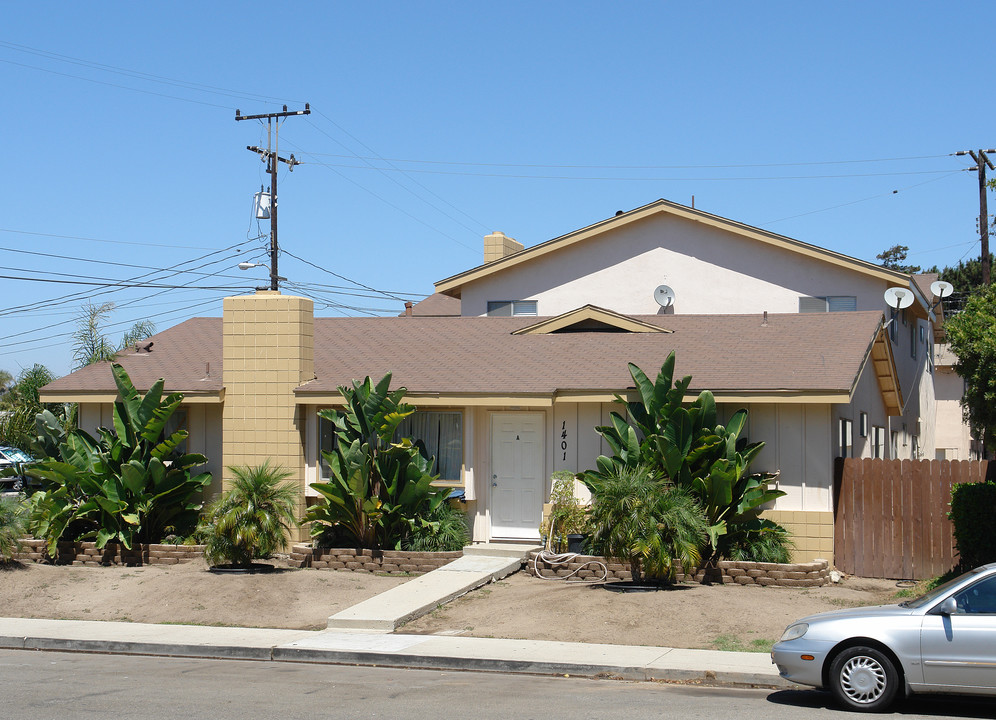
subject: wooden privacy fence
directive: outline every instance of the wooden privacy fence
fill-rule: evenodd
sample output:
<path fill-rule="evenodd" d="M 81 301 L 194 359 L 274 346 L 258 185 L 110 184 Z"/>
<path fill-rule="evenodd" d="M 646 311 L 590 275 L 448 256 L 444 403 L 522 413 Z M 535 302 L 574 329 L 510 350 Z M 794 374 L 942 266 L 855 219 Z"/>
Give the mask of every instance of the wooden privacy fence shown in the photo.
<path fill-rule="evenodd" d="M 940 575 L 952 569 L 958 561 L 951 522 L 948 518 L 951 488 L 958 483 L 984 481 L 989 471 L 988 461 L 928 461 L 837 458 L 835 465 L 835 488 L 834 564 L 842 572 L 864 577 L 903 579 L 925 579 Z"/>

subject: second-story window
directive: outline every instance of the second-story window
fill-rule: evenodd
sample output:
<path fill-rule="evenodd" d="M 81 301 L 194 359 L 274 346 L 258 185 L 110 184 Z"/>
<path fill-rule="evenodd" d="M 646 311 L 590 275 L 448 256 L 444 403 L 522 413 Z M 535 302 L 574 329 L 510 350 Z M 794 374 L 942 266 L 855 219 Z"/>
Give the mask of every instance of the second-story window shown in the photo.
<path fill-rule="evenodd" d="M 488 301 L 487 306 L 487 316 L 537 316 L 537 301 L 533 300 L 505 300 L 503 301 Z"/>
<path fill-rule="evenodd" d="M 801 296 L 799 299 L 799 313 L 826 312 L 833 312 L 856 311 L 856 296 L 836 296 L 814 297 Z"/>

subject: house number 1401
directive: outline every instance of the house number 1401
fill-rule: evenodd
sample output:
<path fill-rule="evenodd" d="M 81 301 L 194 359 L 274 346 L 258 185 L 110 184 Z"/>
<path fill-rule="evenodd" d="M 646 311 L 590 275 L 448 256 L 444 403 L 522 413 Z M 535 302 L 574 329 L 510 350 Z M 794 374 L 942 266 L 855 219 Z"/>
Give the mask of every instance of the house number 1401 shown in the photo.
<path fill-rule="evenodd" d="M 560 447 L 563 453 L 562 459 L 566 462 L 567 456 L 568 443 L 567 441 L 568 433 L 566 427 L 566 421 L 562 421 L 562 431 L 560 436 L 561 440 Z"/>

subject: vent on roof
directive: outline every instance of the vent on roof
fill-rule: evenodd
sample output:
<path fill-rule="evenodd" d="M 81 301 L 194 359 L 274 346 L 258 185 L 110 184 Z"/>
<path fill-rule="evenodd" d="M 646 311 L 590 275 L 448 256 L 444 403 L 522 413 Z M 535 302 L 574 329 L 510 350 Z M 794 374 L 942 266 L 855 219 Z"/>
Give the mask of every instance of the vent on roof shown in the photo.
<path fill-rule="evenodd" d="M 593 319 L 587 319 L 575 323 L 565 327 L 553 330 L 551 334 L 582 333 L 600 332 L 607 333 L 626 333 L 631 331 L 626 329 Z"/>

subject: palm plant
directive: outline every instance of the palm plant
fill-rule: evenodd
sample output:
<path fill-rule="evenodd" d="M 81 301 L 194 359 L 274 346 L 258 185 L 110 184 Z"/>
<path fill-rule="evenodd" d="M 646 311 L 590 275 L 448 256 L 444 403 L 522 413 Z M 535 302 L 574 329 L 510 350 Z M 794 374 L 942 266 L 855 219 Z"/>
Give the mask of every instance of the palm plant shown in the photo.
<path fill-rule="evenodd" d="M 20 548 L 20 539 L 26 533 L 26 522 L 23 507 L 19 501 L 3 498 L 0 501 L 0 562 L 4 562 L 13 558 L 14 553 Z"/>
<path fill-rule="evenodd" d="M 207 538 L 204 555 L 212 565 L 228 565 L 239 568 L 249 568 L 255 558 L 266 558 L 287 546 L 287 534 L 291 526 L 296 524 L 296 509 L 298 490 L 292 484 L 283 482 L 292 474 L 278 466 L 272 466 L 268 460 L 258 466 L 231 466 L 227 469 L 235 476 L 231 488 L 206 510 Z"/>
<path fill-rule="evenodd" d="M 592 497 L 590 520 L 592 528 L 592 546 L 608 556 L 629 562 L 633 580 L 639 583 L 644 577 L 661 583 L 673 582 L 679 567 L 685 569 L 699 564 L 700 550 L 707 538 L 707 522 L 698 504 L 687 490 L 664 481 L 645 465 L 630 467 L 619 467 L 602 477 Z"/>

